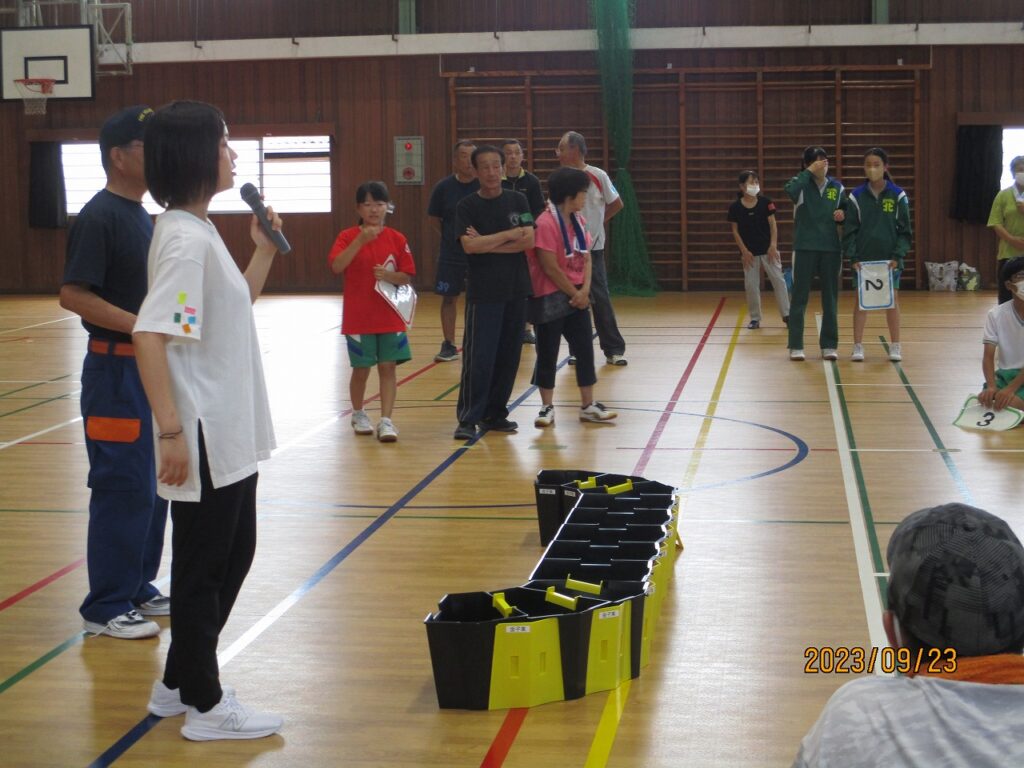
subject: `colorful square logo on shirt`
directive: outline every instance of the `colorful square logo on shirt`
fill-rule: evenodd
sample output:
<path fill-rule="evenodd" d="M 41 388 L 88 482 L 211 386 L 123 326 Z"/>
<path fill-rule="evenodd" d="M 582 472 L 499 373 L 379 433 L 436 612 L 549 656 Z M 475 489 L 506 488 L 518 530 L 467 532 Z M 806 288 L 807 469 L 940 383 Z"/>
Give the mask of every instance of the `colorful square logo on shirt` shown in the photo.
<path fill-rule="evenodd" d="M 179 292 L 177 298 L 178 308 L 173 314 L 173 323 L 180 324 L 185 334 L 190 334 L 193 326 L 197 324 L 197 317 L 198 313 L 195 307 L 189 305 L 187 299 L 187 293 L 183 292 Z"/>

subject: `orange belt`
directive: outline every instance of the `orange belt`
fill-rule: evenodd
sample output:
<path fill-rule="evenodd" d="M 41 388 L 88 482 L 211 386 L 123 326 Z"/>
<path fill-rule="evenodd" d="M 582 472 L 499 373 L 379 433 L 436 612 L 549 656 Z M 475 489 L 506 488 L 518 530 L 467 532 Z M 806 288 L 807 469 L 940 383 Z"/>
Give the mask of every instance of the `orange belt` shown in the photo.
<path fill-rule="evenodd" d="M 135 357 L 134 347 L 131 343 L 110 341 L 97 339 L 90 339 L 88 346 L 89 351 L 98 354 L 110 354 L 118 356 L 124 356 Z"/>

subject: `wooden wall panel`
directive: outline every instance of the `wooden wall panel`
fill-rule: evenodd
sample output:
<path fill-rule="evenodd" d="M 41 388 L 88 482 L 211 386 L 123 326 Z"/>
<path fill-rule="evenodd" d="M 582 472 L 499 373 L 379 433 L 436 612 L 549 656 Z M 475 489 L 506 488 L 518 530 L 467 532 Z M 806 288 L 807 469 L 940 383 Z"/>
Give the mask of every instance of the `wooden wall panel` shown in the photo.
<path fill-rule="evenodd" d="M 18 103 L 0 103 L 0 160 L 6 191 L 0 217 L 6 240 L 0 258 L 0 291 L 56 293 L 60 280 L 66 232 L 27 228 L 27 130 L 76 129 L 93 138 L 103 117 L 127 103 L 161 104 L 182 97 L 210 100 L 222 107 L 230 124 L 334 123 L 334 212 L 288 216 L 287 229 L 296 253 L 276 264 L 269 286 L 274 290 L 333 290 L 339 283 L 324 268 L 324 254 L 339 229 L 353 222 L 352 195 L 357 184 L 374 177 L 392 181 L 391 136 L 422 135 L 426 138 L 426 185 L 392 189 L 398 210 L 391 222 L 408 236 L 418 262 L 418 285 L 431 286 L 438 239 L 424 213 L 432 184 L 451 170 L 447 83 L 438 68 L 465 70 L 471 57 L 478 69 L 586 68 L 586 55 L 542 54 L 531 56 L 420 57 L 407 59 L 325 60 L 137 67 L 134 77 L 101 79 L 95 101 L 53 103 L 44 118 L 27 118 Z M 963 260 L 979 266 L 986 284 L 994 285 L 995 239 L 986 227 L 950 220 L 957 112 L 1024 112 L 1024 46 L 935 47 L 933 69 L 921 73 L 921 118 L 917 178 L 912 179 L 907 123 L 911 108 L 905 90 L 865 93 L 847 86 L 840 93 L 846 139 L 841 160 L 844 181 L 856 180 L 859 152 L 877 136 L 893 150 L 897 182 L 909 189 L 918 225 L 914 248 L 927 260 Z M 701 92 L 688 95 L 686 127 L 724 125 L 700 138 L 706 149 L 719 140 L 730 144 L 731 152 L 716 150 L 714 179 L 705 178 L 707 193 L 698 194 L 690 182 L 680 219 L 706 207 L 721 251 L 721 264 L 693 262 L 692 277 L 708 276 L 706 287 L 739 284 L 724 214 L 738 166 L 753 162 L 746 139 L 756 127 L 748 114 L 753 85 L 748 81 L 730 99 Z M 803 145 L 818 140 L 835 152 L 834 93 L 825 85 L 808 92 L 806 85 L 829 74 L 785 75 L 765 74 L 765 146 L 763 187 L 783 204 L 781 184 L 797 170 Z M 666 213 L 652 213 L 679 191 L 668 188 L 669 165 L 701 149 L 695 133 L 688 134 L 684 156 L 669 143 L 669 134 L 678 124 L 678 105 L 669 94 L 639 89 L 635 104 L 638 145 L 670 147 L 636 151 L 633 169 L 657 262 L 658 273 L 667 288 L 681 288 L 686 252 L 671 253 Z M 555 166 L 554 147 L 563 130 L 575 127 L 587 136 L 596 165 L 606 157 L 598 93 L 582 88 L 580 78 L 555 78 L 562 91 L 540 90 L 534 87 L 532 168 L 543 180 Z M 667 56 L 679 67 L 787 66 L 818 62 L 833 65 L 891 63 L 900 52 L 910 61 L 928 61 L 929 50 L 881 48 L 820 51 L 659 51 L 638 53 L 638 62 L 663 68 Z M 527 130 L 521 95 L 498 98 L 505 125 L 492 120 L 493 132 Z M 219 216 L 218 223 L 235 254 L 249 252 L 243 217 Z M 750 75 L 689 73 L 693 83 L 741 79 Z M 692 220 L 685 240 L 705 236 Z M 788 237 L 788 212 L 779 216 L 784 243 Z M 480 115 L 499 111 L 481 102 Z M 713 182 L 716 202 L 705 203 Z M 689 177 L 700 176 L 699 165 L 690 168 Z M 614 155 L 605 164 L 614 172 Z"/>

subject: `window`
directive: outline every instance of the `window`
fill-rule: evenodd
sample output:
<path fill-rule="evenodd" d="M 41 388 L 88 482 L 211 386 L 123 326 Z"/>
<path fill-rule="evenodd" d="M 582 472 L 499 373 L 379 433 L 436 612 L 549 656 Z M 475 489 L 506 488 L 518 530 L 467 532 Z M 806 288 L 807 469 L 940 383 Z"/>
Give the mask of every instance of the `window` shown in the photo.
<path fill-rule="evenodd" d="M 261 191 L 266 201 L 279 213 L 331 212 L 330 140 L 328 136 L 280 136 L 257 139 L 230 139 L 229 143 L 238 155 L 234 188 L 216 195 L 210 202 L 210 213 L 248 213 L 250 208 L 240 199 L 238 190 L 244 183 L 252 183 Z M 97 143 L 66 143 L 61 147 L 68 215 L 77 215 L 92 196 L 106 184 Z M 147 193 L 143 200 L 144 207 L 149 213 L 157 214 L 163 211 Z"/>
<path fill-rule="evenodd" d="M 1003 158 L 1002 177 L 1000 183 L 1000 189 L 1004 189 L 1014 184 L 1014 178 L 1010 171 L 1009 164 L 1012 159 L 1019 156 L 1024 156 L 1024 128 L 1004 128 L 1003 133 Z"/>

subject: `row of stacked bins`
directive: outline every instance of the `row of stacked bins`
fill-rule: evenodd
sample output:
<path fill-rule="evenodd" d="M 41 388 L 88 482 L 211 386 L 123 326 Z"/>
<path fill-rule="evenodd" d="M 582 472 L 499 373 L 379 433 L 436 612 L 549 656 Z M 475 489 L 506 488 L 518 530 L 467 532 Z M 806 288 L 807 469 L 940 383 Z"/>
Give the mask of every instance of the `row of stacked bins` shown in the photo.
<path fill-rule="evenodd" d="M 443 708 L 493 709 L 533 706 L 615 688 L 626 680 L 637 677 L 650 660 L 651 644 L 675 560 L 679 497 L 673 487 L 643 478 L 572 470 L 542 470 L 535 484 L 541 541 L 548 546 L 527 582 L 521 586 L 489 591 L 446 595 L 425 621 L 439 706 Z"/>

